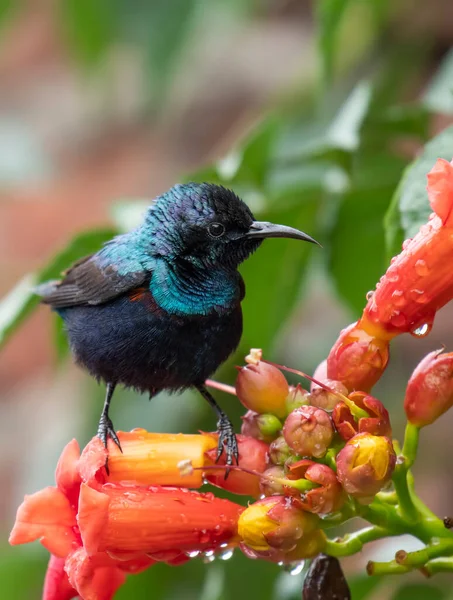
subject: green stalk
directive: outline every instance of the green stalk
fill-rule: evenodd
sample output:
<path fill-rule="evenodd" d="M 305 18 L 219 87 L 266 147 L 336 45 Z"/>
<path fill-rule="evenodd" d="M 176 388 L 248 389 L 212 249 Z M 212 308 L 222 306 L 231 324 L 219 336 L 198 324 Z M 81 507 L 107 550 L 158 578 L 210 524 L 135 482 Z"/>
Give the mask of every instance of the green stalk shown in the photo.
<path fill-rule="evenodd" d="M 325 549 L 324 551 L 331 556 L 340 557 L 354 554 L 362 550 L 364 544 L 386 537 L 394 535 L 398 535 L 386 529 L 375 526 L 369 527 L 345 536 L 342 540 L 338 541 L 327 540 Z"/>

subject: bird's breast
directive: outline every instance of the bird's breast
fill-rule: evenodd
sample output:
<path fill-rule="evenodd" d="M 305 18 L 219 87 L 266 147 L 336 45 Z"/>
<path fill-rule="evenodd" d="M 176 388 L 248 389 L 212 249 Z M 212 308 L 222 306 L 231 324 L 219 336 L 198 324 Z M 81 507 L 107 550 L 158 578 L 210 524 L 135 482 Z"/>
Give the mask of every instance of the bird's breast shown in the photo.
<path fill-rule="evenodd" d="M 180 389 L 202 382 L 214 372 L 228 357 L 238 345 L 242 332 L 242 315 L 239 303 L 234 309 L 220 314 L 214 311 L 208 315 L 181 316 L 169 313 L 161 307 L 148 289 L 140 288 L 128 294 L 103 305 L 74 307 L 60 312 L 65 321 L 72 349 L 77 361 L 97 377 L 109 381 L 115 381 L 141 390 Z"/>

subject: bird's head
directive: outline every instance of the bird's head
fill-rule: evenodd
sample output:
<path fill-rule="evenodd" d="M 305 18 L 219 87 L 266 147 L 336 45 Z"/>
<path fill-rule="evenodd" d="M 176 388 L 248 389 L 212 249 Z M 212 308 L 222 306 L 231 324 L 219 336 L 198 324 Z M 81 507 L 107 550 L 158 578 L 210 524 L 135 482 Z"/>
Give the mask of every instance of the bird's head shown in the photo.
<path fill-rule="evenodd" d="M 272 237 L 286 237 L 317 243 L 313 238 L 295 228 L 264 222 L 256 221 L 248 206 L 232 191 L 221 186 L 208 183 L 189 183 L 176 185 L 158 198 L 148 211 L 144 226 L 150 234 L 151 244 L 151 252 L 154 256 L 175 261 L 183 260 L 197 265 L 209 267 L 220 266 L 235 268 L 257 249 L 264 239 Z"/>

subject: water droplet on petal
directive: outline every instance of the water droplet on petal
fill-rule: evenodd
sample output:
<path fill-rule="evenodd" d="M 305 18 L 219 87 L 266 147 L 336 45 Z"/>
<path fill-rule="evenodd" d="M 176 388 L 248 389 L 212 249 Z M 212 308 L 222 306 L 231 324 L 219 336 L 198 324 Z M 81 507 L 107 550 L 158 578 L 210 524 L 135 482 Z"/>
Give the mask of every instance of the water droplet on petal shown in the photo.
<path fill-rule="evenodd" d="M 366 293 L 366 300 L 369 301 L 371 300 L 374 294 L 374 292 L 375 291 L 371 290 Z"/>
<path fill-rule="evenodd" d="M 425 260 L 421 259 L 420 259 L 416 261 L 415 266 L 415 270 L 417 274 L 421 277 L 425 276 L 429 274 L 429 268 L 427 265 Z"/>
<path fill-rule="evenodd" d="M 400 327 L 404 327 L 406 324 L 406 319 L 404 315 L 398 311 L 396 311 L 393 315 L 390 320 L 390 323 L 394 326 L 400 328 Z"/>
<path fill-rule="evenodd" d="M 402 247 L 403 251 L 407 249 L 407 248 L 410 244 L 412 240 L 412 238 L 407 238 L 409 239 L 404 240 L 402 244 Z"/>
<path fill-rule="evenodd" d="M 432 329 L 432 324 L 428 323 L 423 324 L 412 331 L 409 333 L 414 336 L 420 338 L 426 337 L 430 332 Z"/>
<path fill-rule="evenodd" d="M 386 278 L 388 282 L 394 283 L 398 281 L 399 277 L 399 275 L 395 273 L 388 272 Z"/>
<path fill-rule="evenodd" d="M 200 553 L 200 551 L 196 550 L 198 551 L 191 551 L 186 553 L 186 555 L 190 558 L 196 558 Z"/>
<path fill-rule="evenodd" d="M 223 552 L 219 555 L 219 558 L 224 561 L 225 561 L 229 560 L 232 557 L 234 552 L 233 549 L 230 549 Z"/>
<path fill-rule="evenodd" d="M 404 294 L 402 290 L 394 290 L 392 294 L 392 298 L 393 304 L 397 307 L 401 307 L 405 305 L 406 304 L 406 300 L 404 296 Z"/>
<path fill-rule="evenodd" d="M 395 256 L 391 258 L 390 263 L 391 265 L 394 264 L 398 257 L 396 256 Z"/>
<path fill-rule="evenodd" d="M 206 553 L 203 558 L 203 562 L 206 564 L 208 564 L 214 561 L 215 560 L 215 556 L 210 554 Z"/>

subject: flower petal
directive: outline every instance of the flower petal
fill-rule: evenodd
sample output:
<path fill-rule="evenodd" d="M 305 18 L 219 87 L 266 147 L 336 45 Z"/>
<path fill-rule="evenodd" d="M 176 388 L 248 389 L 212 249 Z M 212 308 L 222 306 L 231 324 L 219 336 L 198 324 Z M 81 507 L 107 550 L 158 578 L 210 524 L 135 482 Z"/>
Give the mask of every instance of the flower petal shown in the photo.
<path fill-rule="evenodd" d="M 77 519 L 84 546 L 88 555 L 95 554 L 98 550 L 102 534 L 107 522 L 110 499 L 107 495 L 90 487 L 86 484 L 82 484 L 81 486 Z"/>
<path fill-rule="evenodd" d="M 76 525 L 75 513 L 65 495 L 58 489 L 54 487 L 48 487 L 33 494 L 25 497 L 24 501 L 17 510 L 16 521 L 9 538 L 9 544 L 14 545 L 26 543 L 39 539 L 43 546 L 47 548 L 50 552 L 58 557 L 65 557 L 72 549 L 77 539 L 73 529 Z"/>
<path fill-rule="evenodd" d="M 80 448 L 78 442 L 74 439 L 67 444 L 63 450 L 56 467 L 55 478 L 57 486 L 68 498 L 72 504 L 76 504 L 78 496 L 81 480 L 78 470 L 78 463 L 80 456 Z"/>
<path fill-rule="evenodd" d="M 42 600 L 70 600 L 78 595 L 77 591 L 72 586 L 69 581 L 65 568 L 65 558 L 59 558 L 51 554 L 45 578 Z"/>

